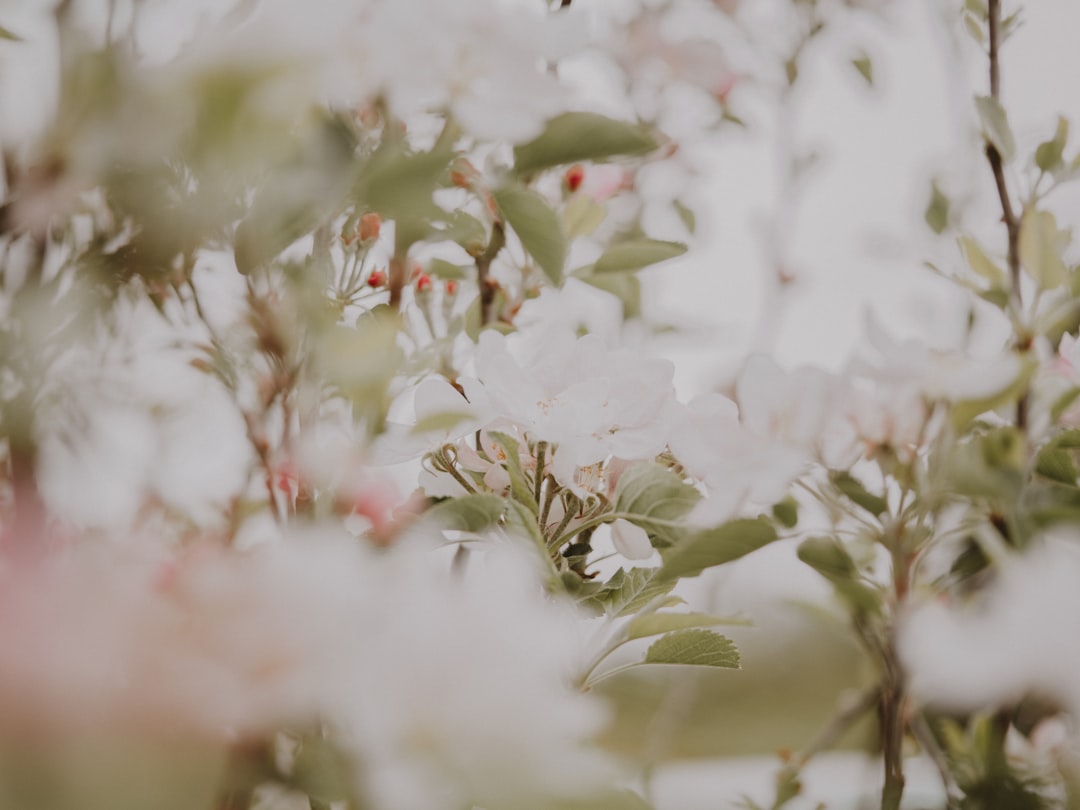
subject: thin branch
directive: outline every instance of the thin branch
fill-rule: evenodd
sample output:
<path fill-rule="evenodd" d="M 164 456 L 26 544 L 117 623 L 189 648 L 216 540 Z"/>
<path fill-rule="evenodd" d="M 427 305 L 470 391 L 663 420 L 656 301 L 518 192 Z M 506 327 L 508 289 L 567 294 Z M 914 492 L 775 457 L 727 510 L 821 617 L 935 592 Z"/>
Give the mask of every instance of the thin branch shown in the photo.
<path fill-rule="evenodd" d="M 492 321 L 492 310 L 496 288 L 489 278 L 490 266 L 497 255 L 506 244 L 504 226 L 501 221 L 495 221 L 489 243 L 483 254 L 476 258 L 477 277 L 480 299 L 480 311 L 481 327 L 486 325 Z"/>

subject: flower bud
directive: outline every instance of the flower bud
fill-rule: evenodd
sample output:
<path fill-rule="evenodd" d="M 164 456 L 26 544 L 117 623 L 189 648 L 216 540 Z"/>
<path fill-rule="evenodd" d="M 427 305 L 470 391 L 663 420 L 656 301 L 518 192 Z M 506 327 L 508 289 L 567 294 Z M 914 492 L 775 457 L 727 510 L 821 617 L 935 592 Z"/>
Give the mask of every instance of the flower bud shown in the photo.
<path fill-rule="evenodd" d="M 377 212 L 371 212 L 363 215 L 360 219 L 358 230 L 360 239 L 365 242 L 377 239 L 380 233 L 382 218 Z"/>
<path fill-rule="evenodd" d="M 576 191 L 581 185 L 584 180 L 585 174 L 584 167 L 579 164 L 575 164 L 566 170 L 564 177 L 564 183 L 567 189 L 571 192 Z"/>
<path fill-rule="evenodd" d="M 367 281 L 368 286 L 372 288 L 378 288 L 384 286 L 386 283 L 386 276 L 385 272 L 379 269 L 375 269 L 370 274 Z"/>
<path fill-rule="evenodd" d="M 421 273 L 415 280 L 416 293 L 424 293 L 429 292 L 432 288 L 432 281 L 429 275 L 425 273 Z"/>

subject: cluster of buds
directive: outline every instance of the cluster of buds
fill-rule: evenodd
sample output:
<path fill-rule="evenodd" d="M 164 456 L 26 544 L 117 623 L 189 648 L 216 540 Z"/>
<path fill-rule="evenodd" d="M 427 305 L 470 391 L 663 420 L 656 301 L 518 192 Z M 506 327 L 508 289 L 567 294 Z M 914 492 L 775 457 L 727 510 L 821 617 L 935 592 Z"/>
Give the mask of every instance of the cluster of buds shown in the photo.
<path fill-rule="evenodd" d="M 369 212 L 364 214 L 354 223 L 351 218 L 342 229 L 341 238 L 345 246 L 352 246 L 358 239 L 360 244 L 365 245 L 372 243 L 380 237 L 382 220 L 381 215 L 376 212 Z"/>

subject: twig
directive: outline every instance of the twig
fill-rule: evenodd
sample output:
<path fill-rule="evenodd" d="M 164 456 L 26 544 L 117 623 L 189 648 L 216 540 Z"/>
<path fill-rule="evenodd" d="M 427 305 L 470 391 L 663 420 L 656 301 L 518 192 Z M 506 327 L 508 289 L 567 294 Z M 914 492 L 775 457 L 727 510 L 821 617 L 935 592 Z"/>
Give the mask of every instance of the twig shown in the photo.
<path fill-rule="evenodd" d="M 495 257 L 505 245 L 505 228 L 501 221 L 496 221 L 493 227 L 491 237 L 485 252 L 476 258 L 477 277 L 480 299 L 480 313 L 481 327 L 491 322 L 492 316 L 492 307 L 495 295 L 495 287 L 491 282 L 489 278 L 490 267 Z"/>
<path fill-rule="evenodd" d="M 987 141 L 985 152 L 992 171 L 1003 214 L 1002 220 L 1006 227 L 1008 238 L 1007 260 L 1013 296 L 1018 314 L 1022 310 L 1022 300 L 1019 251 L 1020 221 L 1012 205 L 1004 172 L 1004 163 L 1001 155 L 994 143 Z M 989 68 L 990 94 L 992 98 L 1000 103 L 1001 88 L 1000 73 L 1000 27 L 1001 7 L 1000 0 L 988 0 Z M 1026 391 L 1017 401 L 1016 424 L 1021 431 L 1026 429 L 1028 418 L 1028 395 Z M 1017 348 L 1027 350 L 1029 341 L 1025 336 L 1019 334 Z"/>

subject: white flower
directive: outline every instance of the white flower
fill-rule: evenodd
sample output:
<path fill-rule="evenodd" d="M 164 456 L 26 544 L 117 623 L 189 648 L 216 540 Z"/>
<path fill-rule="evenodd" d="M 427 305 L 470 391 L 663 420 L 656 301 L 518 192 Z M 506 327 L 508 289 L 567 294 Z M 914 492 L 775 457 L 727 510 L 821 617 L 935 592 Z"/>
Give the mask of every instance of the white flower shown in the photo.
<path fill-rule="evenodd" d="M 952 607 L 936 602 L 919 607 L 903 622 L 898 645 L 915 694 L 930 704 L 960 711 L 970 711 L 1017 700 L 1031 690 L 1059 699 L 1075 716 L 1080 710 L 1080 649 L 1075 640 L 1080 637 L 1080 593 L 1075 586 L 1080 579 L 1080 548 L 1074 535 L 1050 539 L 1043 546 L 1005 564 L 995 581 L 976 604 Z"/>
<path fill-rule="evenodd" d="M 611 536 L 613 544 L 618 552 L 628 560 L 644 560 L 650 558 L 653 554 L 653 548 L 644 529 L 623 519 L 617 519 L 611 525 Z"/>
<path fill-rule="evenodd" d="M 783 498 L 789 485 L 802 472 L 809 460 L 806 451 L 752 432 L 740 423 L 738 405 L 718 393 L 698 396 L 682 409 L 670 441 L 671 450 L 693 475 L 705 484 L 707 496 L 690 515 L 696 522 L 715 523 L 732 518 L 742 507 L 771 505 Z"/>
<path fill-rule="evenodd" d="M 486 331 L 481 335 L 476 358 L 476 371 L 494 411 L 502 418 L 517 425 L 531 441 L 545 441 L 554 446 L 552 472 L 563 485 L 574 486 L 575 472 L 614 457 L 629 460 L 651 459 L 664 450 L 667 440 L 674 401 L 673 368 L 669 361 L 645 358 L 626 350 L 608 351 L 598 337 L 587 335 L 578 339 L 568 332 L 554 332 L 521 360 L 512 353 L 510 340 L 494 331 Z"/>

